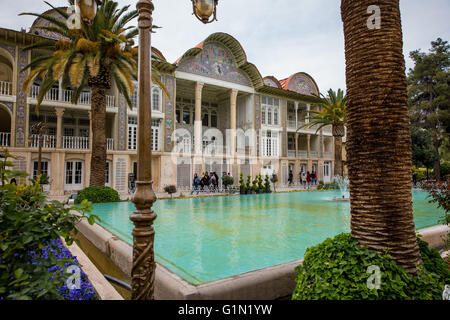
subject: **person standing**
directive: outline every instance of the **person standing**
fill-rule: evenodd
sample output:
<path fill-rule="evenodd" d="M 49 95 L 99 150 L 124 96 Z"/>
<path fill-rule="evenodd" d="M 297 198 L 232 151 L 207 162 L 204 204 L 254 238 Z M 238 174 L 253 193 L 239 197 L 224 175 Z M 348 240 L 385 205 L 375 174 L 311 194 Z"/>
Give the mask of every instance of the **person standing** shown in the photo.
<path fill-rule="evenodd" d="M 307 186 L 308 190 L 310 188 L 311 180 L 311 175 L 309 171 L 308 170 L 306 177 Z"/>
<path fill-rule="evenodd" d="M 191 195 L 193 195 L 194 191 L 197 191 L 197 196 L 199 193 L 199 188 L 200 180 L 197 174 L 197 173 L 194 174 L 193 183 L 193 189 L 191 193 Z"/>
<path fill-rule="evenodd" d="M 289 171 L 288 182 L 288 186 L 291 186 L 293 183 L 293 174 L 292 170 Z"/>
<path fill-rule="evenodd" d="M 299 181 L 301 187 L 303 184 L 302 176 L 303 172 L 301 170 L 299 173 Z"/>
<path fill-rule="evenodd" d="M 304 187 L 306 187 L 307 181 L 306 182 L 307 177 L 305 171 L 302 171 L 302 175 L 301 173 L 302 179 L 302 183 Z"/>

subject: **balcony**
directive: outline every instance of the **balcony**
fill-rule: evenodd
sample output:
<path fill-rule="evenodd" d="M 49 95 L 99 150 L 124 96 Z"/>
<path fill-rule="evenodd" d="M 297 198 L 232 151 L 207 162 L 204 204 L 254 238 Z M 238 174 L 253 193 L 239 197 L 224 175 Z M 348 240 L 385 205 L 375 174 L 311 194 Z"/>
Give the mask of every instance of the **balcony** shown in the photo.
<path fill-rule="evenodd" d="M 0 132 L 0 147 L 9 147 L 10 145 L 10 135 L 12 134 L 5 132 Z"/>
<path fill-rule="evenodd" d="M 328 159 L 332 159 L 333 157 L 333 153 L 331 152 L 324 152 L 324 158 Z"/>
<path fill-rule="evenodd" d="M 305 150 L 300 150 L 298 151 L 299 153 L 299 158 L 306 159 L 307 159 L 307 151 Z"/>
<path fill-rule="evenodd" d="M 296 151 L 294 150 L 288 150 L 288 157 L 291 158 L 295 158 L 296 156 Z"/>
<path fill-rule="evenodd" d="M 12 82 L 10 82 L 0 81 L 0 95 L 9 96 L 13 95 L 12 94 Z"/>
<path fill-rule="evenodd" d="M 52 135 L 44 135 L 42 136 L 43 140 L 42 147 L 45 148 L 56 148 L 56 137 Z M 39 140 L 39 135 L 34 134 L 32 135 L 31 135 L 29 139 L 28 146 L 32 148 L 38 148 L 39 146 L 40 138 Z"/>
<path fill-rule="evenodd" d="M 313 158 L 318 158 L 318 151 L 310 151 L 310 157 Z"/>
<path fill-rule="evenodd" d="M 85 137 L 67 136 L 63 136 L 62 139 L 62 148 L 66 149 L 87 150 L 89 149 L 89 137 Z"/>
<path fill-rule="evenodd" d="M 72 98 L 73 90 L 64 90 L 56 88 L 53 88 L 48 91 L 44 97 L 43 101 L 48 101 L 61 102 L 70 104 Z M 91 92 L 86 92 L 81 93 L 79 98 L 76 105 L 91 106 Z M 106 107 L 115 107 L 115 96 L 106 95 Z M 31 89 L 31 93 L 30 97 L 36 99 L 39 94 L 40 86 L 34 84 Z"/>

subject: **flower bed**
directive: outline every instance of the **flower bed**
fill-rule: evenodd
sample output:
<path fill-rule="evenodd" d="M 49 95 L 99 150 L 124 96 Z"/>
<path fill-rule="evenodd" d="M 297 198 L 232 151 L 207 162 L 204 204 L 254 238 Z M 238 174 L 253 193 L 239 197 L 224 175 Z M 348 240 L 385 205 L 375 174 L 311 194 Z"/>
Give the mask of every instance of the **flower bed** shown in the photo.
<path fill-rule="evenodd" d="M 72 256 L 71 252 L 64 246 L 60 239 L 52 240 L 40 250 L 29 252 L 30 264 L 37 266 L 44 266 L 51 275 L 49 279 L 51 281 L 59 282 L 57 289 L 58 294 L 60 295 L 62 300 L 97 300 L 98 298 L 86 275 L 81 268 L 76 257 Z M 78 284 L 80 288 L 69 288 L 68 285 L 71 286 L 71 282 L 67 283 L 68 277 L 68 271 L 70 267 L 74 275 L 79 271 L 79 283 L 73 280 L 72 285 Z M 8 296 L 14 292 L 11 291 L 7 294 L 0 294 L 0 300 L 9 299 Z M 51 263 L 55 258 L 58 263 Z M 29 276 L 30 280 L 34 276 L 30 274 Z M 42 298 L 46 299 L 45 294 Z"/>

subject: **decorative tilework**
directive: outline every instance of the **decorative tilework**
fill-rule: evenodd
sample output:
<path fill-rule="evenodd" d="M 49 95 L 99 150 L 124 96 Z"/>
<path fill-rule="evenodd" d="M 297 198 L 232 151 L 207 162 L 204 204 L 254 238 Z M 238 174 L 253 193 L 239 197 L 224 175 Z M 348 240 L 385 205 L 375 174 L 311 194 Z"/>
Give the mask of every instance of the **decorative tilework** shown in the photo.
<path fill-rule="evenodd" d="M 282 156 L 285 157 L 287 156 L 287 110 L 287 101 L 285 100 L 281 100 L 282 116 L 282 126 L 283 130 L 282 139 L 281 144 L 282 142 Z"/>
<path fill-rule="evenodd" d="M 44 37 L 56 40 L 67 39 L 67 38 L 55 32 L 46 30 L 39 28 L 40 27 L 51 27 L 55 26 L 55 25 L 41 18 L 37 18 L 34 23 L 30 31 L 30 33 L 31 33 Z M 66 19 L 57 12 L 55 11 L 49 11 L 44 14 L 48 16 L 55 18 L 65 23 Z"/>
<path fill-rule="evenodd" d="M 11 55 L 14 60 L 15 58 L 16 47 L 5 44 L 0 43 L 0 48 L 2 48 L 8 51 Z"/>
<path fill-rule="evenodd" d="M 183 60 L 180 64 L 177 70 L 180 71 L 196 74 L 212 78 L 235 83 L 251 87 L 251 82 L 245 73 L 238 68 L 231 54 L 222 45 L 214 43 L 209 43 L 204 46 L 202 51 L 197 56 Z"/>
<path fill-rule="evenodd" d="M 165 76 L 165 85 L 170 95 L 169 97 L 165 97 L 165 152 L 171 152 L 173 147 L 172 142 L 172 137 L 174 129 L 174 107 L 175 87 L 175 83 L 174 78 L 170 76 Z"/>
<path fill-rule="evenodd" d="M 118 150 L 122 151 L 126 150 L 126 142 L 127 120 L 127 106 L 124 95 L 120 95 L 119 101 L 118 120 L 118 129 L 119 133 L 118 138 Z"/>
<path fill-rule="evenodd" d="M 308 95 L 313 95 L 310 93 L 313 93 L 318 94 L 318 93 L 311 79 L 305 75 L 303 74 L 297 74 L 290 80 L 287 89 L 301 94 Z"/>
<path fill-rule="evenodd" d="M 23 83 L 27 75 L 26 71 L 18 74 L 18 84 L 17 86 L 18 90 L 16 116 L 16 147 L 25 147 L 25 140 L 26 118 L 27 99 L 27 95 L 22 89 Z M 28 53 L 24 51 L 20 50 L 19 53 L 19 58 L 18 69 L 21 70 L 27 65 L 28 61 Z"/>
<path fill-rule="evenodd" d="M 11 112 L 13 115 L 14 113 L 14 104 L 12 102 L 0 101 L 0 104 L 2 104 L 6 106 Z"/>
<path fill-rule="evenodd" d="M 264 78 L 264 84 L 268 86 L 278 88 L 278 85 L 271 79 L 266 78 L 265 80 Z"/>

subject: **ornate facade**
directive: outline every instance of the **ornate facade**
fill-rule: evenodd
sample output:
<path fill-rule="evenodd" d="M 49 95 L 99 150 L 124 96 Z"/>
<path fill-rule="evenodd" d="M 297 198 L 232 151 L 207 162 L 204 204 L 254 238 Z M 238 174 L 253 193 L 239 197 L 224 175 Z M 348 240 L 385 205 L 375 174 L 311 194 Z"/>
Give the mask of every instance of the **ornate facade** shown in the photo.
<path fill-rule="evenodd" d="M 166 96 L 157 85 L 152 90 L 152 128 L 152 143 L 153 153 L 152 166 L 155 191 L 161 191 L 167 185 L 177 185 L 179 189 L 190 188 L 193 174 L 216 171 L 220 177 L 223 172 L 231 172 L 237 184 L 240 173 L 249 175 L 278 173 L 280 186 L 287 184 L 290 169 L 297 183 L 300 170 L 317 172 L 320 181 L 329 182 L 333 174 L 334 144 L 330 127 L 316 133 L 316 128 L 296 130 L 307 122 L 307 112 L 315 108 L 312 93 L 318 94 L 318 87 L 311 76 L 301 72 L 279 81 L 273 76 L 263 78 L 256 67 L 248 61 L 244 50 L 237 40 L 225 33 L 214 33 L 194 48 L 188 50 L 174 63 L 169 63 L 156 48 L 152 52 L 160 58 L 154 62 L 170 95 Z M 29 131 L 34 122 L 44 121 L 49 129 L 44 141 L 42 169 L 50 176 L 49 194 L 54 197 L 64 197 L 89 185 L 91 147 L 90 104 L 90 91 L 87 87 L 76 104 L 70 104 L 71 91 L 58 86 L 53 88 L 47 93 L 38 116 L 35 111 L 36 99 L 41 85 L 36 81 L 29 92 L 23 92 L 22 85 L 26 73 L 19 73 L 35 53 L 22 51 L 23 47 L 44 37 L 55 38 L 55 35 L 41 34 L 33 28 L 27 33 L 0 28 L 0 146 L 7 147 L 15 156 L 16 170 L 26 171 L 33 177 L 37 172 L 38 138 Z M 107 183 L 125 197 L 128 193 L 129 173 L 136 173 L 137 117 L 136 106 L 131 111 L 113 86 L 107 93 L 107 173 Z M 138 102 L 135 94 L 132 101 Z"/>

